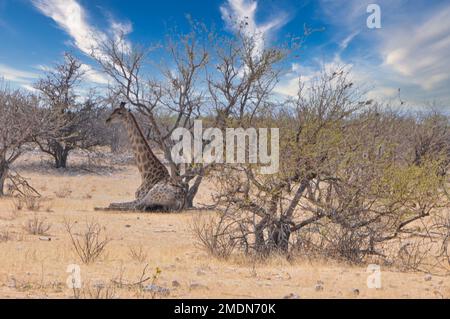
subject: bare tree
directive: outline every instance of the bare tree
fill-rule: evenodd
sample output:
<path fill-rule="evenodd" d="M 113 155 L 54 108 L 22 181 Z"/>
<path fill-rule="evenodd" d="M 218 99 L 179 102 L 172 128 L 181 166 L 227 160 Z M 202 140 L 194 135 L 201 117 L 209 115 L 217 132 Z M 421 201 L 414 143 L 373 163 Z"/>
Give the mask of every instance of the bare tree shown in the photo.
<path fill-rule="evenodd" d="M 43 125 L 38 116 L 38 102 L 35 96 L 17 90 L 13 90 L 4 84 L 0 88 L 0 196 L 4 196 L 4 184 L 7 177 L 10 166 L 15 161 L 24 153 L 25 149 L 26 143 L 31 141 L 34 137 L 42 133 Z"/>
<path fill-rule="evenodd" d="M 66 168 L 68 155 L 73 150 L 77 148 L 89 149 L 102 143 L 101 135 L 97 135 L 98 131 L 94 130 L 95 125 L 101 125 L 99 119 L 102 114 L 97 107 L 98 99 L 92 91 L 81 102 L 81 98 L 77 95 L 77 89 L 79 89 L 84 75 L 81 62 L 67 52 L 64 56 L 64 62 L 58 65 L 52 70 L 48 71 L 46 76 L 37 82 L 36 87 L 41 92 L 41 100 L 42 114 L 51 129 L 46 136 L 40 136 L 34 140 L 41 150 L 54 158 L 56 168 Z"/>

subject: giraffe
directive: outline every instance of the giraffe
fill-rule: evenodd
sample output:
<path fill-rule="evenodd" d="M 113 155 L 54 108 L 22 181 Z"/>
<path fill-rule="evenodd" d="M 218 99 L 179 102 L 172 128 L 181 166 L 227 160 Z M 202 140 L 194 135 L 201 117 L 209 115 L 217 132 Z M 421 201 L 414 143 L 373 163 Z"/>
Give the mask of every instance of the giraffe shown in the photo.
<path fill-rule="evenodd" d="M 167 169 L 159 160 L 152 151 L 143 134 L 132 112 L 126 109 L 126 103 L 122 102 L 119 107 L 115 109 L 106 121 L 107 124 L 114 123 L 122 123 L 126 128 L 141 178 L 142 182 L 135 194 L 136 200 L 124 203 L 113 203 L 107 208 L 111 210 L 153 210 L 157 209 L 168 210 L 179 210 L 184 207 L 185 193 L 185 188 L 174 180 L 170 175 Z"/>

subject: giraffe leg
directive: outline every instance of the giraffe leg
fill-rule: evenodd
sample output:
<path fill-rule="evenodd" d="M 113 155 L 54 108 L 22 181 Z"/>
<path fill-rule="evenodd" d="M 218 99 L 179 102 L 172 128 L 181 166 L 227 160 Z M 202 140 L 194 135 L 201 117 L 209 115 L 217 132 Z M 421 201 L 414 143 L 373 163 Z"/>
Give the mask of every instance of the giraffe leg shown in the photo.
<path fill-rule="evenodd" d="M 141 201 L 142 200 L 138 199 L 137 200 L 129 202 L 117 203 L 111 203 L 108 208 L 110 209 L 125 210 L 130 210 L 130 211 L 134 210 L 138 210 L 139 208 L 138 209 L 139 204 Z"/>
<path fill-rule="evenodd" d="M 145 205 L 142 204 L 143 200 L 149 191 L 150 189 L 148 185 L 144 183 L 140 185 L 135 194 L 136 198 L 136 200 L 130 202 L 116 203 L 111 203 L 108 209 L 127 210 L 131 211 L 136 210 L 145 210 Z"/>
<path fill-rule="evenodd" d="M 107 210 L 136 211 L 150 211 L 159 210 L 166 211 L 179 210 L 184 207 L 184 192 L 183 188 L 171 184 L 164 181 L 155 185 L 142 197 L 131 202 L 119 203 L 111 203 Z"/>
<path fill-rule="evenodd" d="M 135 198 L 138 199 L 145 197 L 149 190 L 150 190 L 147 184 L 145 182 L 141 184 L 135 193 Z"/>

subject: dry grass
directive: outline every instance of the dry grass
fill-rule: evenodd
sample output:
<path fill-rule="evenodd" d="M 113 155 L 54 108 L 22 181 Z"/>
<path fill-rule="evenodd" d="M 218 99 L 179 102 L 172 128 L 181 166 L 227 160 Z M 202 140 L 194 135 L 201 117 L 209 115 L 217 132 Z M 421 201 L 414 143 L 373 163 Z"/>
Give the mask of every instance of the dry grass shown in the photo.
<path fill-rule="evenodd" d="M 21 212 L 17 210 L 14 208 L 10 209 L 4 209 L 2 212 L 0 209 L 0 221 L 11 221 L 15 220 L 19 217 Z"/>
<path fill-rule="evenodd" d="M 92 283 L 94 284 L 88 283 L 90 284 L 86 284 L 84 288 L 73 288 L 72 290 L 73 294 L 72 298 L 75 299 L 114 299 L 118 297 L 116 291 L 116 286 L 112 284 L 96 283 Z"/>
<path fill-rule="evenodd" d="M 72 194 L 72 190 L 67 186 L 61 188 L 56 191 L 55 192 L 55 196 L 62 199 L 67 198 Z"/>
<path fill-rule="evenodd" d="M 30 211 L 38 211 L 41 209 L 42 203 L 42 199 L 34 196 L 21 196 L 19 197 L 14 197 L 13 200 L 15 211 L 20 211 L 24 209 L 26 209 Z"/>

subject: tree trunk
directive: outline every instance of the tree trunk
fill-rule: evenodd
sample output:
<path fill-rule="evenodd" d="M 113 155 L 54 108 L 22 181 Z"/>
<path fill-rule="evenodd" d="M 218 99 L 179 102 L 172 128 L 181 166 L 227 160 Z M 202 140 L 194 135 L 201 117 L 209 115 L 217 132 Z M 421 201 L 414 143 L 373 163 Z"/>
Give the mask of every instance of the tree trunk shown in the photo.
<path fill-rule="evenodd" d="M 255 248 L 257 252 L 261 254 L 266 255 L 274 251 L 282 253 L 287 254 L 289 250 L 289 241 L 291 233 L 289 224 L 283 221 L 271 222 L 268 218 L 264 218 L 256 225 L 255 230 Z M 268 237 L 265 241 L 264 234 L 264 230 L 268 230 Z"/>
<path fill-rule="evenodd" d="M 67 160 L 70 149 L 69 149 L 58 144 L 59 145 L 55 145 L 54 150 L 53 156 L 55 161 L 55 167 L 57 168 L 61 168 L 65 169 L 67 166 Z"/>
<path fill-rule="evenodd" d="M 1 163 L 0 166 L 0 197 L 4 196 L 5 195 L 4 190 L 4 186 L 5 182 L 8 172 L 8 168 L 6 164 L 5 163 Z"/>
<path fill-rule="evenodd" d="M 277 225 L 272 229 L 270 241 L 273 248 L 278 251 L 283 253 L 287 253 L 289 248 L 289 240 L 291 232 L 290 233 L 290 228 L 289 224 L 283 222 L 283 221 L 279 221 L 280 225 Z"/>
<path fill-rule="evenodd" d="M 189 188 L 186 198 L 186 207 L 184 208 L 193 208 L 193 201 L 198 191 L 198 190 L 203 178 L 203 176 L 198 176 L 195 180 L 194 184 Z"/>
<path fill-rule="evenodd" d="M 264 230 L 266 227 L 268 218 L 264 218 L 256 225 L 255 226 L 255 248 L 256 252 L 260 254 L 264 254 L 267 253 L 267 248 L 266 243 L 264 237 Z"/>

